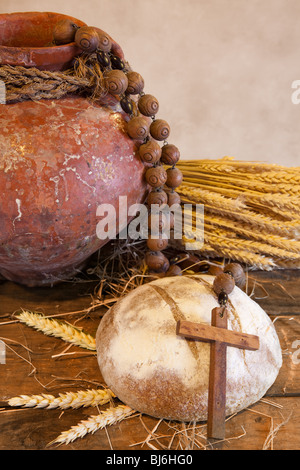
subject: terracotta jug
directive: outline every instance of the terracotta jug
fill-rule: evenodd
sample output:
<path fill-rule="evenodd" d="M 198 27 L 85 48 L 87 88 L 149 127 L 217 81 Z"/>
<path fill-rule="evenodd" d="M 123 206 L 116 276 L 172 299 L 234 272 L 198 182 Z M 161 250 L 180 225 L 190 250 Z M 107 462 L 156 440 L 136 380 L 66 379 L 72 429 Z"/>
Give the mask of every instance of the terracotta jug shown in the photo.
<path fill-rule="evenodd" d="M 126 117 L 113 99 L 106 102 L 93 102 L 81 96 L 68 96 L 61 99 L 17 102 L 0 106 L 0 274 L 9 280 L 30 286 L 47 285 L 69 278 L 75 274 L 89 257 L 108 241 L 97 238 L 96 229 L 99 218 L 96 213 L 99 205 L 105 203 L 113 204 L 118 219 L 119 196 L 128 196 L 127 204 L 143 203 L 148 192 L 144 177 L 144 167 L 139 158 L 135 142 L 129 138 L 125 131 Z M 0 14 L 0 64 L 20 65 L 54 71 L 68 68 L 72 60 L 78 53 L 75 43 L 59 46 L 46 46 L 51 42 L 53 27 L 64 15 L 53 13 L 32 13 Z M 122 48 L 113 41 L 114 53 L 123 58 Z M 80 27 L 84 24 L 78 20 L 73 19 Z"/>

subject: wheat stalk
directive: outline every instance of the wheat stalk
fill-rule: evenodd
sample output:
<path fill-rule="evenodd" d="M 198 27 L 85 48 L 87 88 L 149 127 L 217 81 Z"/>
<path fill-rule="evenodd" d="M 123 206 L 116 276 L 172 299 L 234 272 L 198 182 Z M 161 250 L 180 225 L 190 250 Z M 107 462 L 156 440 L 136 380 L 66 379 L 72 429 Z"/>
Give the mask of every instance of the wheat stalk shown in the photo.
<path fill-rule="evenodd" d="M 207 177 L 203 177 L 203 175 L 193 175 L 192 176 L 190 172 L 186 172 L 184 178 L 185 184 L 192 183 L 201 185 L 205 185 L 212 188 L 218 185 L 224 186 L 224 188 L 236 190 L 242 192 L 246 190 L 250 190 L 263 193 L 275 193 L 286 194 L 291 193 L 295 196 L 300 194 L 300 186 L 291 184 L 280 184 L 272 185 L 268 183 L 260 182 L 251 180 L 247 180 L 243 181 L 242 180 L 228 181 L 228 177 L 226 178 L 216 178 L 211 175 L 207 175 Z"/>
<path fill-rule="evenodd" d="M 300 185 L 300 167 L 296 168 L 288 168 L 274 164 L 274 167 L 268 165 L 262 166 L 257 162 L 253 164 L 250 162 L 244 162 L 244 167 L 236 167 L 232 166 L 233 162 L 229 163 L 217 164 L 212 161 L 207 161 L 203 160 L 204 163 L 197 163 L 197 161 L 192 165 L 183 160 L 177 164 L 191 175 L 195 175 L 195 170 L 204 176 L 210 175 L 223 177 L 225 174 L 230 176 L 232 180 L 244 178 L 244 179 L 252 180 L 254 172 L 256 181 L 264 182 L 272 184 L 280 184 L 284 183 L 296 185 Z"/>
<path fill-rule="evenodd" d="M 260 269 L 268 271 L 273 269 L 278 266 L 273 259 L 264 255 L 251 252 L 246 250 L 240 249 L 236 249 L 234 244 L 226 246 L 221 241 L 221 244 L 214 243 L 213 248 L 210 244 L 210 240 L 204 244 L 203 248 L 199 250 L 190 250 L 195 254 L 201 255 L 201 256 L 209 258 L 225 258 L 233 261 L 237 261 L 243 264 L 247 264 L 251 267 L 255 269 Z M 184 235 L 182 240 L 183 246 L 187 242 L 192 244 L 194 240 L 186 239 Z"/>
<path fill-rule="evenodd" d="M 31 395 L 22 395 L 10 398 L 7 403 L 12 407 L 37 408 L 53 409 L 57 408 L 65 410 L 69 408 L 76 409 L 83 407 L 103 405 L 111 401 L 111 399 L 115 396 L 111 390 L 107 389 L 100 390 L 96 389 L 90 390 L 81 390 L 77 392 L 72 392 L 60 393 L 58 397 L 49 394 Z"/>
<path fill-rule="evenodd" d="M 210 172 L 215 171 L 213 172 L 219 171 L 229 173 L 239 172 L 248 175 L 252 173 L 256 175 L 261 173 L 274 171 L 282 173 L 282 172 L 290 174 L 298 174 L 300 167 L 288 167 L 282 166 L 275 164 L 266 163 L 258 161 L 242 161 L 234 159 L 234 157 L 230 157 L 226 156 L 221 159 L 211 160 L 213 159 L 189 160 L 182 160 L 176 164 L 181 167 L 196 168 Z"/>
<path fill-rule="evenodd" d="M 90 433 L 94 434 L 97 430 L 102 429 L 107 426 L 115 424 L 136 412 L 126 405 L 118 405 L 120 406 L 103 411 L 98 415 L 92 416 L 87 420 L 82 421 L 68 430 L 63 432 L 54 440 L 49 443 L 48 446 L 55 444 L 68 444 L 79 438 L 83 438 L 86 434 Z"/>
<path fill-rule="evenodd" d="M 237 238 L 233 231 L 229 232 L 222 230 L 215 226 L 207 224 L 203 224 L 205 229 L 203 233 L 204 239 L 203 247 L 197 252 L 201 254 L 207 251 L 208 246 L 215 250 L 215 257 L 227 257 L 240 262 L 249 264 L 254 267 L 261 269 L 263 268 L 267 269 L 276 267 L 277 260 L 286 261 L 290 260 L 293 261 L 300 260 L 300 253 L 296 253 L 264 243 L 254 240 Z M 202 233 L 195 229 L 192 232 L 185 228 L 185 233 L 183 237 L 183 243 L 192 243 L 200 239 Z"/>
<path fill-rule="evenodd" d="M 300 266 L 300 167 L 292 168 L 271 164 L 236 161 L 228 156 L 220 160 L 183 160 L 177 163 L 183 174 L 183 182 L 177 190 L 181 197 L 182 203 L 199 204 L 204 204 L 204 242 L 203 247 L 195 252 L 204 256 L 228 258 L 245 263 L 257 268 L 268 269 L 285 266 Z M 185 237 L 183 241 L 188 240 L 190 244 L 195 236 L 193 224 L 187 229 L 185 221 Z"/>
<path fill-rule="evenodd" d="M 65 410 L 69 408 L 76 409 L 80 407 L 96 406 L 103 405 L 111 401 L 115 394 L 109 389 L 102 390 L 89 390 L 73 392 L 60 393 L 58 397 L 49 394 L 31 395 L 23 395 L 12 398 L 8 400 L 8 405 L 16 407 L 26 407 L 53 409 L 57 408 Z M 27 311 L 24 311 L 16 317 L 21 321 L 48 335 L 55 336 L 73 344 L 92 350 L 96 350 L 95 343 L 95 338 L 87 334 L 68 324 Z M 53 441 L 48 444 L 48 446 L 56 443 L 60 445 L 64 443 L 68 444 L 78 438 L 83 437 L 88 433 L 93 433 L 98 430 L 121 421 L 136 412 L 127 406 L 122 404 L 114 408 L 112 407 L 95 416 L 91 416 L 88 420 L 81 421 L 78 425 L 70 427 L 71 429 L 62 433 Z"/>
<path fill-rule="evenodd" d="M 284 183 L 295 184 L 299 185 L 300 183 L 300 171 L 299 173 L 295 172 L 279 171 L 270 171 L 266 172 L 263 172 L 257 175 L 256 174 L 256 179 L 260 181 L 262 181 L 274 184 L 280 183 L 281 185 L 284 181 Z M 250 177 L 250 175 L 249 175 L 245 177 Z"/>
<path fill-rule="evenodd" d="M 230 207 L 222 206 L 220 200 L 216 205 L 213 197 L 210 202 L 205 203 L 202 199 L 189 201 L 190 202 L 204 204 L 205 206 L 205 211 L 221 215 L 227 218 L 235 220 L 239 222 L 243 222 L 257 229 L 260 228 L 275 234 L 288 236 L 289 237 L 299 236 L 300 230 L 300 219 L 294 219 L 290 221 L 285 221 L 279 220 L 274 217 L 272 218 L 267 211 L 263 212 L 255 211 L 253 207 L 240 208 L 238 211 L 235 206 Z M 179 187 L 178 192 L 181 196 L 181 187 Z M 185 197 L 184 202 L 189 202 Z"/>
<path fill-rule="evenodd" d="M 256 207 L 259 203 L 262 209 L 270 207 L 274 210 L 274 208 L 283 210 L 287 210 L 292 211 L 295 215 L 299 217 L 300 209 L 300 198 L 293 196 L 280 194 L 280 195 L 272 193 L 270 194 L 252 193 L 244 192 L 241 196 L 242 200 L 251 207 L 252 206 Z"/>
<path fill-rule="evenodd" d="M 42 332 L 47 335 L 57 337 L 62 339 L 65 341 L 81 347 L 92 351 L 96 351 L 96 347 L 95 338 L 90 335 L 71 325 L 67 323 L 52 319 L 39 314 L 27 311 L 23 311 L 22 313 L 16 316 L 19 321 Z"/>
<path fill-rule="evenodd" d="M 178 190 L 178 191 L 183 199 L 186 198 L 188 201 L 193 202 L 205 204 L 214 204 L 214 207 L 218 207 L 223 209 L 232 210 L 240 210 L 246 207 L 244 202 L 240 199 L 227 198 L 224 196 L 217 193 L 213 193 L 210 191 L 199 188 L 190 187 L 182 184 Z"/>
<path fill-rule="evenodd" d="M 300 241 L 288 239 L 288 238 L 258 230 L 251 230 L 251 228 L 244 223 L 237 224 L 232 220 L 225 219 L 221 217 L 215 216 L 208 213 L 205 217 L 206 223 L 212 226 L 217 226 L 221 227 L 227 231 L 229 235 L 233 233 L 240 235 L 246 239 L 261 240 L 265 242 L 267 238 L 269 244 L 279 248 L 281 248 L 291 253 L 300 254 Z"/>
<path fill-rule="evenodd" d="M 253 253 L 259 253 L 273 257 L 281 258 L 283 260 L 300 260 L 300 254 L 296 254 L 292 252 L 264 243 L 254 240 L 242 239 L 235 237 L 228 237 L 226 232 L 219 231 L 217 234 L 215 229 L 210 228 L 206 224 L 205 238 L 212 247 L 217 247 L 223 246 L 230 249 L 234 245 L 235 249 L 246 250 Z"/>
<path fill-rule="evenodd" d="M 227 188 L 236 187 L 243 192 L 244 188 L 264 193 L 266 192 L 281 193 L 300 193 L 300 186 L 297 181 L 291 182 L 292 178 L 288 181 L 282 180 L 278 181 L 278 177 L 273 183 L 270 179 L 259 180 L 261 179 L 248 176 L 246 178 L 242 175 L 237 175 L 230 172 L 230 179 L 228 178 L 228 174 L 215 173 L 215 172 L 207 173 L 193 169 L 194 170 L 185 170 L 185 181 L 196 182 L 215 186 L 218 183 L 224 184 Z"/>
<path fill-rule="evenodd" d="M 299 259 L 300 253 L 300 241 L 289 239 L 260 231 L 252 231 L 246 224 L 240 223 L 238 226 L 234 221 L 224 218 L 212 215 L 209 212 L 205 214 L 204 233 L 204 238 L 207 242 L 210 234 L 220 236 L 231 239 L 235 238 L 238 245 L 243 242 L 243 249 L 253 250 L 254 248 L 256 252 L 268 254 L 284 259 Z M 185 207 L 185 214 L 190 214 L 192 221 L 196 224 L 194 213 L 189 209 Z M 237 235 L 241 235 L 243 238 L 237 238 Z M 267 237 L 268 244 L 265 243 Z"/>

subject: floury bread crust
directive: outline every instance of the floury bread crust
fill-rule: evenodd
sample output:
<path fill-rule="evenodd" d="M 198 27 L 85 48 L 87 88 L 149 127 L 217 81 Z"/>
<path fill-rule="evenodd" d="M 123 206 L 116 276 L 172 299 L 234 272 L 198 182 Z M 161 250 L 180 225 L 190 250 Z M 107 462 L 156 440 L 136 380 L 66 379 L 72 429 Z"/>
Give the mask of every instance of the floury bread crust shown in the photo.
<path fill-rule="evenodd" d="M 211 320 L 211 310 L 219 305 L 212 288 L 214 277 L 202 275 L 161 278 L 139 287 L 117 302 L 103 317 L 98 328 L 96 339 L 98 361 L 102 375 L 107 385 L 123 403 L 136 410 L 155 417 L 183 421 L 201 421 L 207 419 L 207 411 L 210 347 L 209 343 L 185 339 L 176 335 L 176 324 L 179 319 L 210 324 Z M 227 379 L 226 416 L 237 412 L 258 401 L 275 381 L 282 363 L 282 358 L 280 344 L 273 324 L 263 309 L 236 286 L 229 296 L 228 311 L 228 329 L 259 336 L 260 346 L 259 351 L 246 351 L 231 347 L 227 347 Z"/>

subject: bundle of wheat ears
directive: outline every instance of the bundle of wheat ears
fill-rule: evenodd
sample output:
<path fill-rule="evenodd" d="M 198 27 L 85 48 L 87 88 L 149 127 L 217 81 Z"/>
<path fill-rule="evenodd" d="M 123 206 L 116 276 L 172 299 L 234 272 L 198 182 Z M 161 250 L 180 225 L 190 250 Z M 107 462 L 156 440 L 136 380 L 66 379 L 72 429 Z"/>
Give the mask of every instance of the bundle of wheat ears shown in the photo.
<path fill-rule="evenodd" d="M 286 167 L 267 163 L 238 161 L 228 157 L 218 160 L 183 160 L 177 163 L 183 174 L 183 183 L 177 190 L 181 197 L 183 203 L 204 204 L 204 242 L 201 249 L 196 250 L 197 255 L 207 258 L 223 258 L 247 264 L 250 268 L 268 270 L 276 268 L 300 268 L 300 167 Z M 183 240 L 196 238 L 192 231 L 195 227 L 191 225 L 191 232 L 190 237 L 187 229 Z"/>

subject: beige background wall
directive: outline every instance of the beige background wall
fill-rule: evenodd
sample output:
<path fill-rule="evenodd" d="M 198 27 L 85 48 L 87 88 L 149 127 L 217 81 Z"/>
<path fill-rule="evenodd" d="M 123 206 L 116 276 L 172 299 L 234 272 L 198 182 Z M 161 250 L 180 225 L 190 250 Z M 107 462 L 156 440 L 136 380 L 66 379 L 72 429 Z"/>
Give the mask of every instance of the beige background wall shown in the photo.
<path fill-rule="evenodd" d="M 267 161 L 291 166 L 300 164 L 300 104 L 292 104 L 292 82 L 300 78 L 300 0 L 80 0 L 0 0 L 0 12 L 27 11 L 51 11 L 69 14 L 106 31 L 120 43 L 131 66 L 143 75 L 146 85 L 146 91 L 156 96 L 160 102 L 159 116 L 169 121 L 172 131 L 169 141 L 180 147 L 182 158 L 219 158 L 225 155 L 233 156 L 237 159 Z"/>

